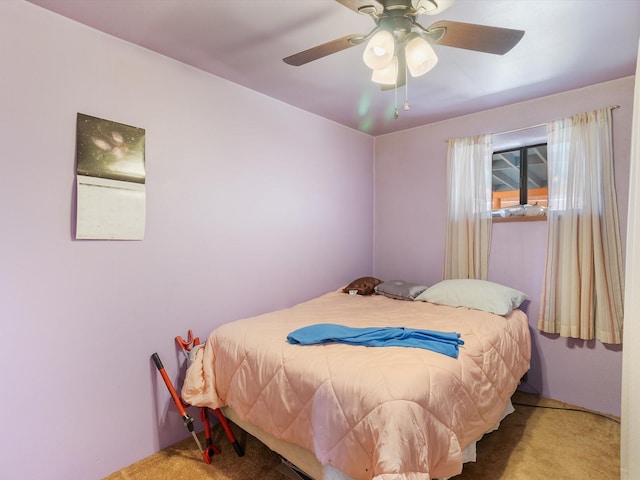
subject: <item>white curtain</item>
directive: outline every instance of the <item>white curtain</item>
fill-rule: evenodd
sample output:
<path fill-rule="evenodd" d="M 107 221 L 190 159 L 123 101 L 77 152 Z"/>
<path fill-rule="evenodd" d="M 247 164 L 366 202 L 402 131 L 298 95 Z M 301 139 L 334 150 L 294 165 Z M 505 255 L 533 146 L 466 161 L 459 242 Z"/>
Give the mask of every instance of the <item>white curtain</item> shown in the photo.
<path fill-rule="evenodd" d="M 548 139 L 548 160 L 549 194 L 547 256 L 540 317 L 538 327 L 543 331 L 581 339 L 598 339 L 605 343 L 621 344 L 623 319 L 623 275 L 613 167 L 611 109 L 604 108 L 549 123 L 547 127 Z"/>
<path fill-rule="evenodd" d="M 472 137 L 449 139 L 447 171 L 448 185 L 448 217 L 444 275 L 445 279 L 467 278 L 487 280 L 492 222 L 491 214 L 492 202 L 492 135 L 480 135 Z"/>

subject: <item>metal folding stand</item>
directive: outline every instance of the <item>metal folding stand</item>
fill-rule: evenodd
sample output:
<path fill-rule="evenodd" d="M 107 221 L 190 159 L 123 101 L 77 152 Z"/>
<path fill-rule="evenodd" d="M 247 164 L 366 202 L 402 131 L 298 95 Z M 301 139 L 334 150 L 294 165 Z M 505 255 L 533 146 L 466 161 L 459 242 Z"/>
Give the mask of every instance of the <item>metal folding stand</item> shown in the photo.
<path fill-rule="evenodd" d="M 186 411 L 186 407 L 190 407 L 178 395 L 157 353 L 153 353 L 152 358 L 163 380 L 171 395 L 175 405 L 183 420 L 185 425 L 193 437 L 196 443 L 205 463 L 210 464 L 213 456 L 221 452 L 219 448 L 213 445 L 212 440 L 210 419 L 209 416 L 209 409 L 205 407 L 199 407 L 200 419 L 204 425 L 205 441 L 204 449 L 194 430 L 193 418 Z M 230 428 L 227 420 L 219 409 L 212 409 L 235 451 L 238 456 L 242 457 L 244 452 Z M 189 363 L 189 353 L 193 347 L 199 345 L 200 341 L 198 337 L 194 338 L 191 330 L 188 330 L 188 338 L 186 341 L 179 336 L 176 337 L 176 341 L 186 356 Z"/>

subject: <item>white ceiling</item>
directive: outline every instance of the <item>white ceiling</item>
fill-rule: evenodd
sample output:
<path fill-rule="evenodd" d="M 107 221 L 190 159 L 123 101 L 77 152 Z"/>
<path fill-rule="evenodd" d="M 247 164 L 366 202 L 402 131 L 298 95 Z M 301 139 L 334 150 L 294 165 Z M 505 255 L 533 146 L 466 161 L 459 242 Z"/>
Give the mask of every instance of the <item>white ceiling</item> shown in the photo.
<path fill-rule="evenodd" d="M 367 33 L 375 26 L 372 18 L 354 12 L 337 2 L 327 0 L 30 0 L 35 4 L 107 33 L 155 51 L 292 105 L 374 136 L 634 74 L 640 30 L 640 0 L 459 0 L 439 15 L 418 17 L 424 28 L 438 20 L 448 20 L 525 30 L 525 36 L 513 50 L 502 56 L 434 45 L 440 61 L 431 72 L 408 83 L 409 111 L 402 111 L 406 91 L 402 87 L 397 93 L 400 116 L 394 120 L 395 94 L 393 90 L 383 91 L 370 82 L 370 71 L 362 62 L 363 44 L 298 67 L 285 64 L 281 58 L 351 33 Z"/>

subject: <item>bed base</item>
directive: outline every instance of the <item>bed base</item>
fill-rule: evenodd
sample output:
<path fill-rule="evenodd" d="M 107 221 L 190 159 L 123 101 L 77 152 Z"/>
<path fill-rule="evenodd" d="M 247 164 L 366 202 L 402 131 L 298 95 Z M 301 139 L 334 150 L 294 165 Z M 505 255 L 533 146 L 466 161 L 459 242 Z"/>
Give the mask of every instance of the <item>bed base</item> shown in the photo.
<path fill-rule="evenodd" d="M 353 480 L 338 470 L 333 469 L 336 473 L 343 476 L 325 476 L 325 470 L 313 453 L 302 447 L 278 438 L 266 432 L 254 424 L 241 420 L 239 416 L 229 407 L 222 407 L 222 412 L 226 418 L 248 433 L 256 438 L 264 444 L 298 469 L 304 474 L 314 480 Z"/>
<path fill-rule="evenodd" d="M 278 438 L 266 432 L 259 427 L 249 422 L 242 420 L 233 409 L 227 406 L 220 409 L 226 418 L 248 433 L 256 438 L 312 480 L 354 480 L 349 476 L 330 466 L 323 466 L 312 452 L 300 446 Z M 463 463 L 476 462 L 476 441 L 465 447 L 462 452 Z M 510 400 L 500 419 L 495 426 L 488 430 L 485 434 L 498 429 L 501 421 L 515 410 Z"/>

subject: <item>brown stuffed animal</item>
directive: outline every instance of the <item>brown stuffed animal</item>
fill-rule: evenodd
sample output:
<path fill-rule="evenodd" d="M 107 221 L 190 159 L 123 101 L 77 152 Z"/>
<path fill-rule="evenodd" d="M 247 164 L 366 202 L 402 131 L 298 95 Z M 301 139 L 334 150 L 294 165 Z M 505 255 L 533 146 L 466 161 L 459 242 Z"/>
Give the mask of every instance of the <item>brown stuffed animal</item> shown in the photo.
<path fill-rule="evenodd" d="M 353 281 L 343 289 L 343 293 L 349 293 L 350 290 L 357 290 L 359 295 L 372 295 L 374 292 L 374 288 L 383 281 L 374 277 L 368 276 L 366 277 L 361 277 Z"/>

